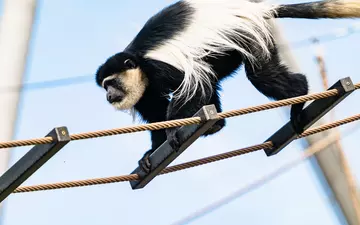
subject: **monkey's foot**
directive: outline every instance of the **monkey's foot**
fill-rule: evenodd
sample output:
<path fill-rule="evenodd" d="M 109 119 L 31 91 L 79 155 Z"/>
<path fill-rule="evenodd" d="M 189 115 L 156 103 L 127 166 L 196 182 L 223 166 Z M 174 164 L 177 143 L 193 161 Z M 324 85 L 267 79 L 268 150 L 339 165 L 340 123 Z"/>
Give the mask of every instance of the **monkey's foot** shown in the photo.
<path fill-rule="evenodd" d="M 225 126 L 225 119 L 222 119 L 218 121 L 210 128 L 202 135 L 205 136 L 217 133 L 218 132 Z"/>
<path fill-rule="evenodd" d="M 291 114 L 290 121 L 294 130 L 297 134 L 300 134 L 304 132 L 304 130 L 302 126 L 300 124 L 300 115 L 302 111 L 303 107 L 305 103 L 298 103 L 300 104 L 295 104 L 291 106 Z"/>
<path fill-rule="evenodd" d="M 138 162 L 139 166 L 144 172 L 149 173 L 151 169 L 151 163 L 149 159 L 149 157 L 154 151 L 155 150 L 151 149 L 147 151 L 144 155 Z"/>
<path fill-rule="evenodd" d="M 180 147 L 181 143 L 181 140 L 177 132 L 180 129 L 175 127 L 176 128 L 170 128 L 166 129 L 167 139 L 168 142 L 171 147 L 176 151 L 178 151 Z"/>

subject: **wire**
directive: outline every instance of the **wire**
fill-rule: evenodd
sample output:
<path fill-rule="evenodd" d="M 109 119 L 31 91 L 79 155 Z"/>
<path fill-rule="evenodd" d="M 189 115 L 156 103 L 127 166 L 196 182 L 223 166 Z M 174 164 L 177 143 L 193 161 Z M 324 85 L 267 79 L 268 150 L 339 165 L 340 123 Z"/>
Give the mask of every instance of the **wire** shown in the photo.
<path fill-rule="evenodd" d="M 189 118 L 159 122 L 133 126 L 104 130 L 74 134 L 70 135 L 71 141 L 102 137 L 120 134 L 131 133 L 149 130 L 157 130 L 175 127 L 201 123 L 202 121 L 200 117 L 193 117 Z M 339 93 L 337 89 L 332 89 L 327 91 L 291 98 L 286 99 L 256 106 L 225 112 L 218 113 L 218 117 L 222 119 L 248 114 L 271 109 L 303 102 L 335 96 Z M 48 144 L 54 141 L 52 137 L 45 137 L 41 138 L 32 139 L 24 140 L 16 140 L 10 141 L 0 142 L 0 148 L 7 148 L 43 144 Z M 357 88 L 360 88 L 360 83 L 357 84 Z"/>
<path fill-rule="evenodd" d="M 53 88 L 89 82 L 95 81 L 93 75 L 82 75 L 84 76 L 71 77 L 53 80 L 36 82 L 32 83 L 27 83 L 17 87 L 0 87 L 0 94 L 5 93 L 11 92 L 42 89 Z M 312 44 L 311 41 L 314 39 L 320 39 L 324 42 L 329 42 L 344 38 L 356 33 L 359 33 L 358 26 L 356 22 L 354 24 L 343 29 L 341 35 L 336 35 L 335 31 L 340 29 L 333 30 L 322 35 L 313 36 L 297 41 L 290 43 L 293 48 L 300 48 L 308 46 Z M 281 45 L 277 46 L 281 48 Z"/>
<path fill-rule="evenodd" d="M 315 39 L 319 40 L 320 38 L 322 41 L 323 42 L 330 42 L 344 38 L 348 37 L 351 35 L 355 34 L 360 33 L 360 31 L 358 30 L 351 31 L 351 29 L 349 29 L 349 32 L 340 36 L 336 35 L 332 37 L 331 36 L 327 34 L 320 36 L 314 36 L 295 42 L 289 44 L 293 47 L 291 48 L 300 48 L 308 46 L 310 46 L 312 41 Z"/>
<path fill-rule="evenodd" d="M 137 180 L 140 178 L 137 174 L 131 174 L 129 175 L 125 175 L 103 178 L 99 178 L 66 182 L 61 182 L 57 183 L 28 186 L 19 187 L 12 192 L 14 193 L 31 192 L 38 191 L 78 187 L 94 185 L 105 184 L 128 181 Z M 273 146 L 272 142 L 266 142 L 261 144 L 255 145 L 240 149 L 204 158 L 199 159 L 192 161 L 168 167 L 161 171 L 160 174 L 165 174 L 187 169 L 194 167 L 227 159 L 237 156 L 242 155 L 260 150 L 266 148 L 270 148 Z M 297 137 L 298 139 L 334 128 L 342 125 L 360 120 L 360 114 L 359 114 L 331 123 L 320 126 L 315 128 L 309 129 L 302 134 Z"/>
<path fill-rule="evenodd" d="M 339 137 L 336 133 L 332 133 L 326 137 L 321 140 L 317 142 L 306 150 L 304 151 L 302 155 L 294 160 L 289 161 L 277 169 L 242 187 L 237 190 L 231 194 L 217 201 L 212 203 L 176 222 L 170 225 L 182 225 L 187 224 L 206 215 L 215 210 L 220 208 L 220 207 L 233 201 L 239 197 L 255 189 L 272 180 L 278 176 L 288 171 L 306 159 L 323 150 L 329 145 L 337 141 Z M 360 126 L 356 126 L 349 130 L 353 130 Z"/>
<path fill-rule="evenodd" d="M 36 82 L 24 84 L 20 86 L 14 87 L 9 87 L 11 86 L 5 87 L 1 87 L 0 89 L 0 93 L 17 92 L 29 90 L 45 89 L 50 88 L 65 86 L 79 84 L 95 81 L 93 77 L 89 75 L 84 75 L 82 76 L 72 77 L 53 80 Z"/>

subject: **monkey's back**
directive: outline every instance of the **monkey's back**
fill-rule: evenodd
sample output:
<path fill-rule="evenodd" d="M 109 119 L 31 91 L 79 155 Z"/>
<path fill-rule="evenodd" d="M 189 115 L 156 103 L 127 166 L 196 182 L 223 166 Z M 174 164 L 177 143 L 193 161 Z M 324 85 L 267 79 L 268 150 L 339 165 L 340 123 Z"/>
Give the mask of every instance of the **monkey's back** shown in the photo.
<path fill-rule="evenodd" d="M 150 18 L 134 39 L 125 50 L 143 57 L 149 59 L 160 61 L 170 65 L 184 73 L 184 79 L 179 90 L 173 95 L 178 97 L 194 93 L 194 89 L 199 87 L 203 89 L 211 83 L 211 78 L 220 75 L 213 68 L 207 57 L 215 54 L 218 60 L 230 52 L 236 51 L 247 58 L 251 61 L 256 60 L 260 57 L 268 57 L 269 53 L 268 48 L 271 43 L 271 34 L 264 15 L 270 15 L 272 12 L 272 8 L 262 3 L 254 3 L 247 0 L 182 0 L 165 8 Z M 231 57 L 234 64 L 240 63 L 240 57 L 236 54 L 236 59 Z M 255 54 L 251 49 L 260 49 Z"/>
<path fill-rule="evenodd" d="M 185 1 L 179 1 L 163 9 L 150 18 L 145 24 L 129 45 L 124 49 L 127 51 L 138 54 L 143 55 L 159 46 L 164 43 L 168 40 L 173 38 L 177 35 L 184 31 L 191 21 L 191 18 L 194 13 L 194 9 Z"/>

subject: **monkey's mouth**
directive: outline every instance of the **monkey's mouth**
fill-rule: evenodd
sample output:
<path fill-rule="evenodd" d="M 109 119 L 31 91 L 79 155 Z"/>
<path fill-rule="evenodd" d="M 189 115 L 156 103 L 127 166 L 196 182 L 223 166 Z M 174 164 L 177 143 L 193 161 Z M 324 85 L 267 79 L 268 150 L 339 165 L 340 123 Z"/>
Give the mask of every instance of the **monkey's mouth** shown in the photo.
<path fill-rule="evenodd" d="M 117 109 L 122 109 L 122 101 L 118 101 L 116 102 L 112 102 L 111 105 Z"/>
<path fill-rule="evenodd" d="M 131 109 L 134 105 L 132 101 L 127 97 L 126 96 L 120 101 L 112 102 L 111 104 L 115 109 L 120 110 L 127 110 Z"/>
<path fill-rule="evenodd" d="M 126 98 L 126 95 L 124 91 L 119 87 L 116 88 L 111 86 L 112 87 L 108 87 L 107 93 L 106 95 L 107 101 L 111 104 L 117 104 L 123 101 L 124 98 Z"/>

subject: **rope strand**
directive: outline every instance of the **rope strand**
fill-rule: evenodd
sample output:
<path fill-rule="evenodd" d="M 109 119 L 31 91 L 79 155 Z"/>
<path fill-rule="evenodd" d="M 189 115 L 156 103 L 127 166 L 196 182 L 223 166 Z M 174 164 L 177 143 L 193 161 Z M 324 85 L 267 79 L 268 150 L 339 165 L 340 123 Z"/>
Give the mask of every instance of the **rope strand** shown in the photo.
<path fill-rule="evenodd" d="M 200 117 L 192 117 L 189 118 L 174 120 L 152 123 L 141 125 L 130 126 L 121 128 L 110 129 L 91 132 L 87 132 L 76 134 L 70 135 L 71 141 L 87 139 L 121 134 L 138 132 L 142 131 L 151 130 L 157 130 L 188 125 L 194 124 L 198 124 L 202 121 Z M 333 96 L 337 95 L 338 93 L 337 89 L 334 89 L 323 92 L 317 93 L 291 98 L 251 107 L 225 112 L 218 113 L 219 117 L 222 119 L 253 113 L 285 106 L 295 104 L 312 100 L 316 100 Z M 50 137 L 42 137 L 44 138 L 39 138 L 24 140 L 16 140 L 10 141 L 0 142 L 0 148 L 8 148 L 51 143 L 54 140 Z M 360 88 L 360 83 L 355 85 L 356 90 Z"/>
<path fill-rule="evenodd" d="M 15 189 L 13 193 L 18 193 L 38 191 L 68 188 L 87 186 L 94 185 L 113 183 L 135 180 L 139 179 L 138 174 L 131 174 L 129 175 L 125 175 L 103 178 L 99 178 L 66 182 L 28 186 L 18 187 L 20 188 Z M 261 144 L 255 145 L 240 149 L 204 158 L 168 167 L 163 170 L 160 174 L 165 174 L 174 172 L 214 162 L 257 151 L 266 148 L 270 148 L 274 145 L 270 142 L 266 142 Z M 360 120 L 360 114 L 358 114 L 353 116 L 331 123 L 320 126 L 306 130 L 303 134 L 298 136 L 297 139 L 301 138 L 346 124 Z"/>

